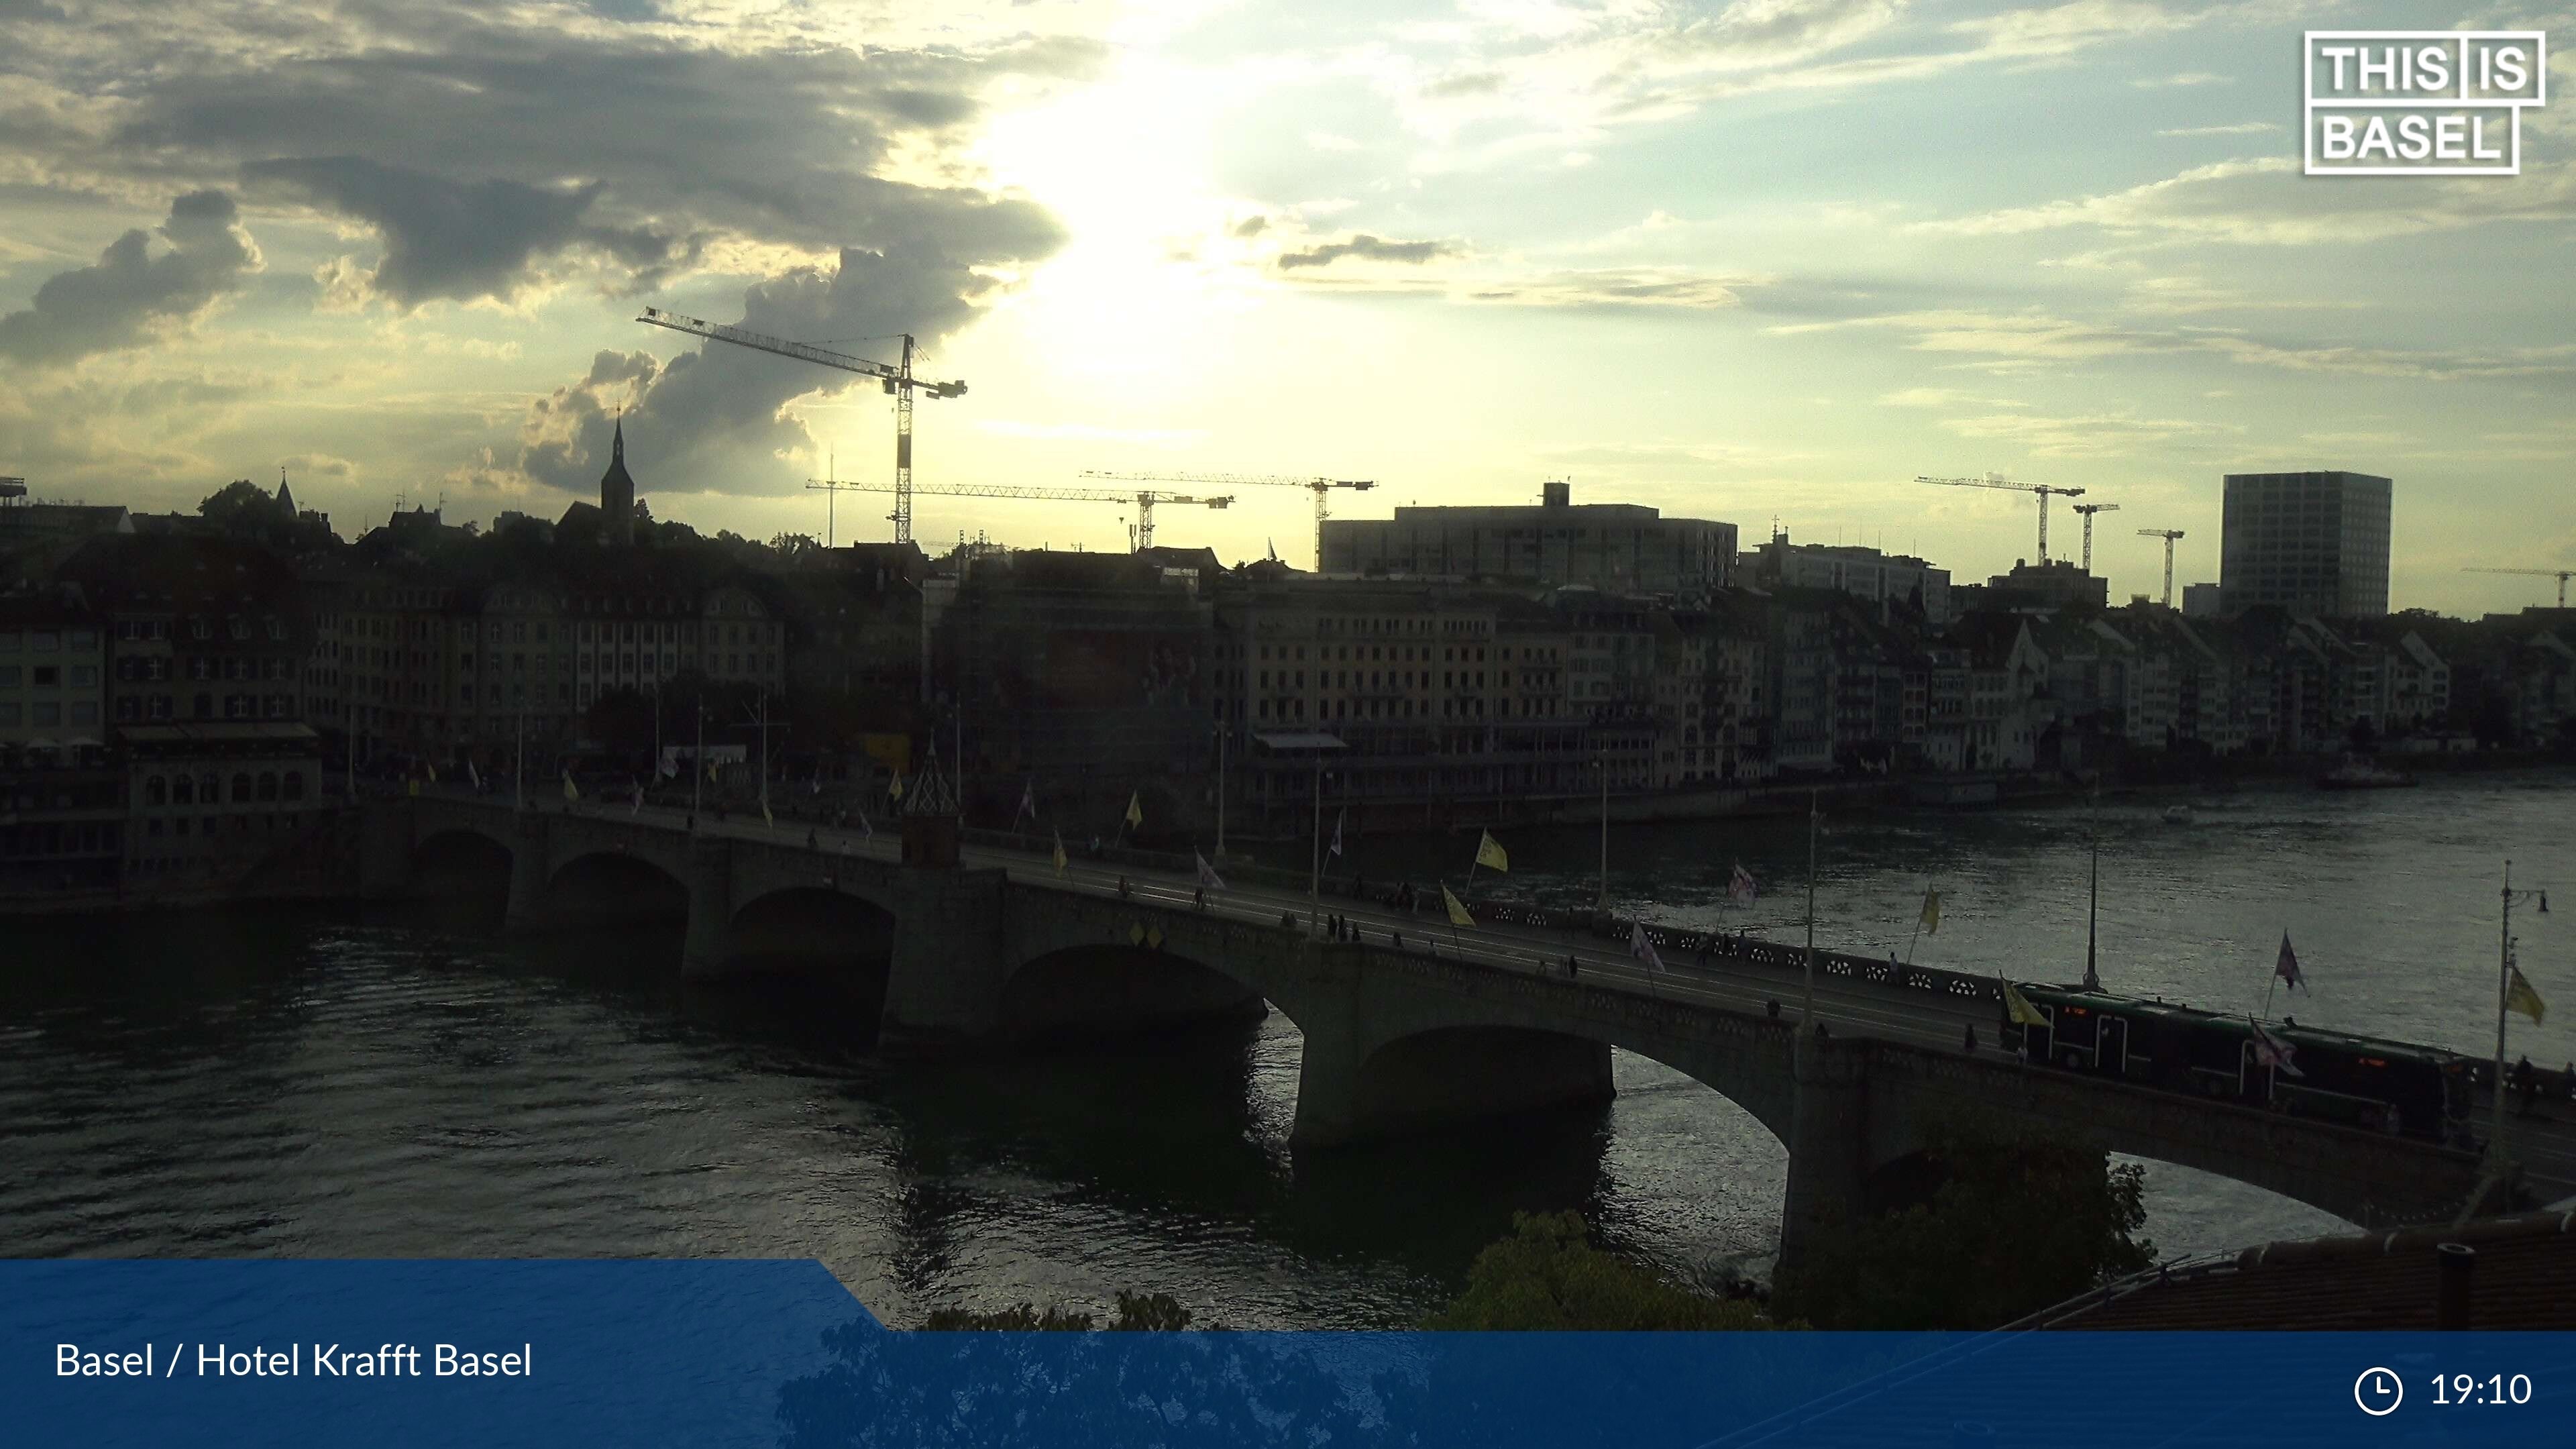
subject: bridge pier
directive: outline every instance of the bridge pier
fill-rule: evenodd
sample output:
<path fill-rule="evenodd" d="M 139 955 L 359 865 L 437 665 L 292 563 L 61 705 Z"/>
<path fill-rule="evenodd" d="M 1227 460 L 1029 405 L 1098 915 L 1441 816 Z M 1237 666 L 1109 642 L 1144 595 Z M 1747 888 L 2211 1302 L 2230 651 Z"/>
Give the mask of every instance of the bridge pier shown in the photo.
<path fill-rule="evenodd" d="M 411 860 L 416 826 L 408 801 L 383 801 L 355 806 L 360 817 L 359 868 L 359 894 L 364 900 L 383 900 L 404 895 L 411 886 Z"/>
<path fill-rule="evenodd" d="M 1005 937 L 1008 920 L 1005 872 L 999 869 L 903 869 L 893 880 L 895 923 L 879 1046 L 888 1053 L 918 1053 L 992 1034 L 999 1024 L 1002 992 L 1008 970 Z"/>
<path fill-rule="evenodd" d="M 719 974 L 729 953 L 732 906 L 732 842 L 723 837 L 693 836 L 688 842 L 686 874 L 688 909 L 682 957 L 683 978 L 703 978 Z"/>
<path fill-rule="evenodd" d="M 549 821 L 541 814 L 530 812 L 517 815 L 512 819 L 509 885 L 504 915 L 504 930 L 521 931 L 542 927 L 545 894 L 551 873 Z"/>
<path fill-rule="evenodd" d="M 1823 1236 L 1837 1224 L 1857 1224 L 1865 1212 L 1870 1143 L 1865 1045 L 1809 1036 L 1800 1038 L 1793 1054 L 1794 1092 L 1780 1248 L 1774 1282 L 1789 1280 Z"/>

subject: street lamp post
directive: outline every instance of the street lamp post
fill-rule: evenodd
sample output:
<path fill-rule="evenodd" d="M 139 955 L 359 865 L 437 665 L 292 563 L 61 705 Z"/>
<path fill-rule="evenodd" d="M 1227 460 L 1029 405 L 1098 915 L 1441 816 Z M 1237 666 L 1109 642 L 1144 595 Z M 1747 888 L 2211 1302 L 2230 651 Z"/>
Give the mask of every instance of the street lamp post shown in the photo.
<path fill-rule="evenodd" d="M 1596 913 L 1606 910 L 1606 901 L 1608 870 L 1608 818 L 1607 814 L 1608 780 L 1606 752 L 1596 749 L 1593 763 L 1599 778 L 1599 840 L 1600 858 L 1599 879 L 1596 897 Z"/>
<path fill-rule="evenodd" d="M 2507 1125 L 2506 1094 L 2507 1017 L 2515 966 L 2510 921 L 2512 909 L 2526 899 L 2536 899 L 2542 913 L 2548 910 L 2545 890 L 2515 891 L 2511 885 L 2511 860 L 2504 863 L 2503 885 L 2500 894 L 2500 952 L 2496 1044 L 2492 1084 L 2493 1118 L 2490 1146 L 2491 1174 L 2501 1179 L 2510 1171 L 2506 1154 Z"/>
<path fill-rule="evenodd" d="M 1310 932 L 1318 930 L 1320 925 L 1320 867 L 1321 853 L 1320 812 L 1323 753 L 1319 750 L 1316 756 L 1314 776 L 1312 833 L 1312 865 L 1310 877 Z"/>
<path fill-rule="evenodd" d="M 1217 789 L 1216 852 L 1219 862 L 1225 858 L 1227 762 L 1227 746 L 1230 727 L 1222 722 L 1218 727 L 1219 767 Z"/>
<path fill-rule="evenodd" d="M 1816 948 L 1815 943 L 1817 847 L 1818 825 L 1820 819 L 1819 792 L 1811 788 L 1805 959 L 1804 986 L 1800 1033 L 1802 1043 L 1812 1030 L 1815 1000 Z"/>

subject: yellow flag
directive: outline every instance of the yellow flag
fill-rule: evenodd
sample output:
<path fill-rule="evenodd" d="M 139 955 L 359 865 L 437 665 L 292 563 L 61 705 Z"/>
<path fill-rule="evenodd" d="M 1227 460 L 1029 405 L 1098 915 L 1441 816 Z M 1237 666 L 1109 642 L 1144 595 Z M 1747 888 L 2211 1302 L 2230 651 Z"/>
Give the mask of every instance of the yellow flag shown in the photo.
<path fill-rule="evenodd" d="M 438 773 L 433 762 L 425 765 L 429 782 L 436 783 L 438 779 Z"/>
<path fill-rule="evenodd" d="M 1509 872 L 1508 854 L 1489 832 L 1482 832 L 1475 858 L 1477 865 L 1500 872 Z"/>
<path fill-rule="evenodd" d="M 1941 901 L 1937 890 L 1927 889 L 1920 920 L 1923 930 L 1927 933 L 1937 933 L 1941 918 Z"/>
<path fill-rule="evenodd" d="M 1139 792 L 1131 791 L 1131 799 L 1123 817 L 1130 828 L 1140 827 L 1143 822 Z"/>
<path fill-rule="evenodd" d="M 581 798 L 579 790 L 568 770 L 562 776 L 564 798 L 568 801 L 577 801 Z"/>
<path fill-rule="evenodd" d="M 1055 873 L 1060 878 L 1066 875 L 1068 861 L 1059 830 L 1055 835 L 1052 862 Z"/>
<path fill-rule="evenodd" d="M 1449 922 L 1456 927 L 1475 926 L 1475 921 L 1465 907 L 1444 883 L 1441 887 L 1442 900 Z"/>
<path fill-rule="evenodd" d="M 897 800 L 902 799 L 905 789 L 903 778 L 899 770 L 893 773 L 889 791 L 890 799 Z"/>
<path fill-rule="evenodd" d="M 761 806 L 765 825 L 774 828 L 774 817 L 768 802 L 764 800 Z"/>
<path fill-rule="evenodd" d="M 2505 1001 L 2507 1008 L 2524 1014 L 2536 1024 L 2542 1022 L 2545 1008 L 2541 998 L 2516 966 L 2509 966 L 2509 979 Z"/>
<path fill-rule="evenodd" d="M 2049 1019 L 2035 1007 L 2008 981 L 2000 981 L 2003 998 L 2009 1020 L 2018 1025 L 2044 1027 L 2049 1025 Z"/>
<path fill-rule="evenodd" d="M 407 781 L 407 793 L 411 796 L 418 796 L 420 792 L 420 782 L 416 779 Z"/>

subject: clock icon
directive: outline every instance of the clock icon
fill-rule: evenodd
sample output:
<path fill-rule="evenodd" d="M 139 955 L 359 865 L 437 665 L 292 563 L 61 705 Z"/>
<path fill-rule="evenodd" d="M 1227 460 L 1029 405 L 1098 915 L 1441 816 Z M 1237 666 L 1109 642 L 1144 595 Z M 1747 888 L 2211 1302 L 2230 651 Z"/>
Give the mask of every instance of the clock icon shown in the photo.
<path fill-rule="evenodd" d="M 2367 1416 L 2382 1417 L 2392 1413 L 2402 1404 L 2403 1392 L 2402 1383 L 2396 1373 L 2384 1367 L 2373 1367 L 2360 1374 L 2355 1383 L 2354 1396 L 2357 1405 Z"/>

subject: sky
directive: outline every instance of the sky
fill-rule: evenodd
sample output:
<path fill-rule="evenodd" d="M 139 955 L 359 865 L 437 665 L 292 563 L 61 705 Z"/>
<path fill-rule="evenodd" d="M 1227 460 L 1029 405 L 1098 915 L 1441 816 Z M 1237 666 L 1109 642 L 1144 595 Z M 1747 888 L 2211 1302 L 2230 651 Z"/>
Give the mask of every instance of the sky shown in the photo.
<path fill-rule="evenodd" d="M 890 484 L 893 402 L 869 381 L 636 323 L 646 304 L 883 360 L 916 334 L 923 373 L 970 389 L 917 407 L 917 483 L 1115 489 L 1085 471 L 1320 476 L 1377 483 L 1331 496 L 1338 516 L 1383 517 L 1397 504 L 1536 502 L 1540 482 L 1809 542 L 1879 543 L 1977 580 L 2037 554 L 2030 498 L 1912 481 L 1983 473 L 2088 490 L 2114 601 L 2161 589 L 2163 545 L 2137 529 L 2180 529 L 2176 584 L 2216 578 L 2223 473 L 2341 467 L 2396 479 L 2392 605 L 2471 615 L 2551 600 L 2553 580 L 2463 573 L 2469 567 L 2576 567 L 2575 96 L 2524 115 L 2521 176 L 2366 178 L 2300 175 L 2303 29 L 2541 28 L 2576 45 L 2576 10 L 2210 0 L 2082 0 L 2030 7 L 1875 0 L 1300 0 L 972 0 L 938 4 L 769 1 L 0 0 L 0 467 L 43 497 L 183 509 L 232 478 L 279 479 L 351 537 L 404 501 L 472 521 L 591 499 L 621 410 L 631 470 L 657 517 L 754 536 L 827 530 L 819 477 Z M 1132 505 L 922 495 L 917 539 L 1124 549 Z M 1167 484 L 1232 506 L 1158 508 L 1158 542 L 1311 562 L 1311 495 L 1286 487 Z M 881 492 L 829 503 L 837 542 L 889 538 Z M 2050 553 L 2073 556 L 2080 530 L 2059 500 Z"/>

